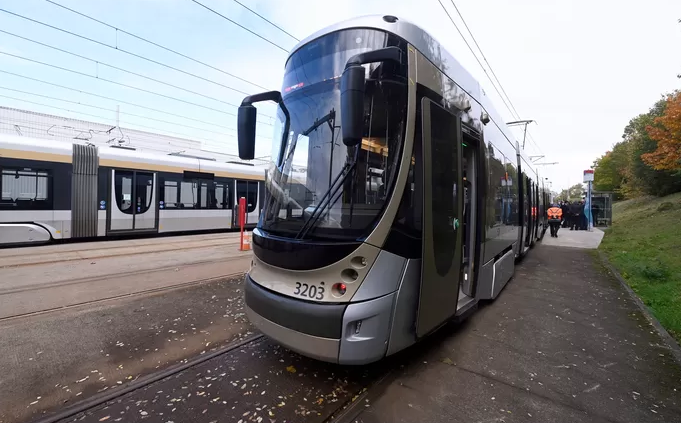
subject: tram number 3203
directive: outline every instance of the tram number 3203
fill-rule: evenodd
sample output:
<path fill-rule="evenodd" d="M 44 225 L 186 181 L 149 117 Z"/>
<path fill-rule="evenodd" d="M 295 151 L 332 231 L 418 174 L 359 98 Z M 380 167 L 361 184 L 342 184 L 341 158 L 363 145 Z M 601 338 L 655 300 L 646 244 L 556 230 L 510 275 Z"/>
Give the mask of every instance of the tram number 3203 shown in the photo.
<path fill-rule="evenodd" d="M 324 298 L 324 294 L 325 290 L 324 286 L 313 285 L 305 283 L 296 282 L 296 287 L 294 293 L 294 295 L 305 297 L 312 299 L 321 300 Z"/>

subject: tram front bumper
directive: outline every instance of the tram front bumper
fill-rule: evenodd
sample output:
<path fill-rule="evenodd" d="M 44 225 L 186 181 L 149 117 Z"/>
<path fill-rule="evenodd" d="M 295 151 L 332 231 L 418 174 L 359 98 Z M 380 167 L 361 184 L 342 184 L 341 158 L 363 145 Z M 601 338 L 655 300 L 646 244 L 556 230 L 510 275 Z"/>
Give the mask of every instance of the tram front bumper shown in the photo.
<path fill-rule="evenodd" d="M 323 361 L 342 364 L 367 364 L 381 359 L 386 355 L 393 309 L 394 293 L 361 303 L 339 304 L 325 304 L 302 301 L 279 294 L 263 288 L 246 275 L 245 286 L 246 313 L 252 324 L 267 336 L 286 347 L 305 356 Z"/>

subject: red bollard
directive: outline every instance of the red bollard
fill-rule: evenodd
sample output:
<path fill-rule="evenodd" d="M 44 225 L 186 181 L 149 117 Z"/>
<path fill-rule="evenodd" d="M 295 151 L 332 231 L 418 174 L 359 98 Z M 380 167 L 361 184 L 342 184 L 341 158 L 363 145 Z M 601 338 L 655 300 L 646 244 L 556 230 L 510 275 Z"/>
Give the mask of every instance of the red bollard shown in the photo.
<path fill-rule="evenodd" d="M 247 208 L 246 204 L 246 200 L 243 196 L 239 200 L 239 208 L 238 212 L 239 214 L 240 236 L 240 250 L 245 251 L 250 250 L 250 242 L 245 242 L 244 229 L 246 217 L 246 212 Z"/>

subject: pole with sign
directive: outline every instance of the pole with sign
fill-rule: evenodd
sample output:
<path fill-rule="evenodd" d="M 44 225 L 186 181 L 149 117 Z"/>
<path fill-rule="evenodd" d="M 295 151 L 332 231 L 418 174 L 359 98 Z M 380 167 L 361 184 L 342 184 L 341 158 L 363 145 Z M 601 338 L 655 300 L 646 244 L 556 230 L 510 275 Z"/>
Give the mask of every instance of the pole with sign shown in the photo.
<path fill-rule="evenodd" d="M 585 202 L 585 213 L 588 219 L 588 230 L 591 231 L 593 230 L 593 219 L 591 211 L 591 198 L 592 184 L 594 180 L 594 172 L 593 168 L 588 170 L 584 170 L 583 176 L 583 180 L 587 185 L 587 192 Z"/>

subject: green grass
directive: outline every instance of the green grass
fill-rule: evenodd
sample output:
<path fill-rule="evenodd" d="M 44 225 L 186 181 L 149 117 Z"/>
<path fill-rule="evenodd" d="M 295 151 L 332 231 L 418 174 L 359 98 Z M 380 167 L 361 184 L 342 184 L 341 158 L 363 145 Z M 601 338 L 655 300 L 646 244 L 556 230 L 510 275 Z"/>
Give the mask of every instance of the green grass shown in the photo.
<path fill-rule="evenodd" d="M 608 229 L 600 247 L 631 287 L 652 311 L 654 315 L 673 337 L 681 344 L 681 193 L 665 197 L 644 197 L 615 203 L 613 207 L 613 226 Z"/>

